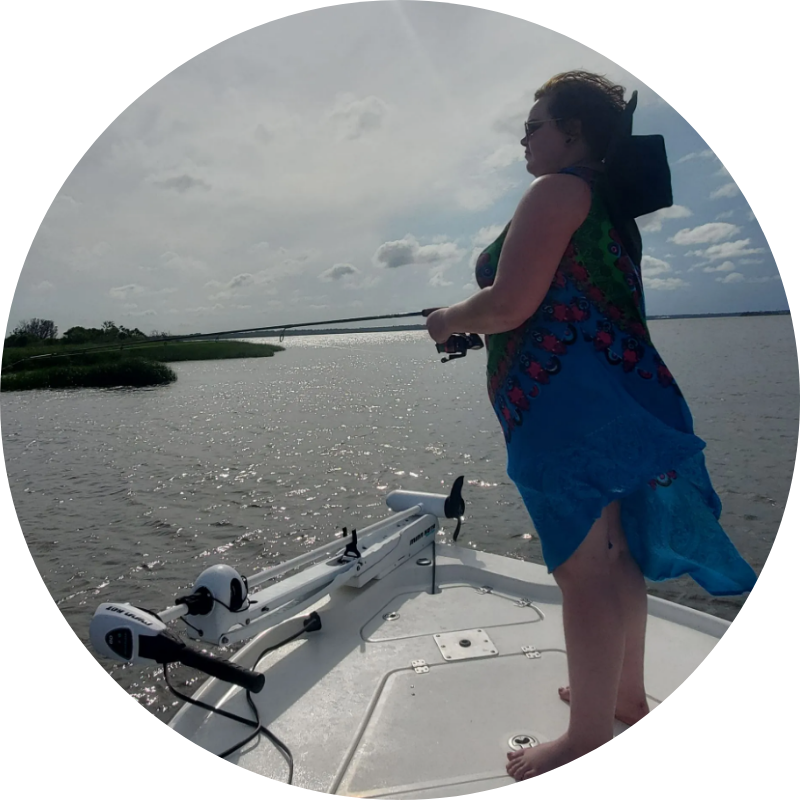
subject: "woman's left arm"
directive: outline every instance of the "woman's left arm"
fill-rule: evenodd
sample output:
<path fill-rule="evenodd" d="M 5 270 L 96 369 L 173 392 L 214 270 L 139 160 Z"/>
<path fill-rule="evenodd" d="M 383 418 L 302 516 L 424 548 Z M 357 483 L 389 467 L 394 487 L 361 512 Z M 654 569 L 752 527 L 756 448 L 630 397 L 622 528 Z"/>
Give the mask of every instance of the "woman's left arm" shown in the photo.
<path fill-rule="evenodd" d="M 485 334 L 499 333 L 515 329 L 533 315 L 545 297 L 563 255 L 573 234 L 587 217 L 591 204 L 591 191 L 585 180 L 569 174 L 551 174 L 536 179 L 525 193 L 516 210 L 503 246 L 494 282 L 465 301 L 432 313 L 428 318 L 428 332 L 438 342 L 443 342 L 454 332 L 469 332 Z"/>

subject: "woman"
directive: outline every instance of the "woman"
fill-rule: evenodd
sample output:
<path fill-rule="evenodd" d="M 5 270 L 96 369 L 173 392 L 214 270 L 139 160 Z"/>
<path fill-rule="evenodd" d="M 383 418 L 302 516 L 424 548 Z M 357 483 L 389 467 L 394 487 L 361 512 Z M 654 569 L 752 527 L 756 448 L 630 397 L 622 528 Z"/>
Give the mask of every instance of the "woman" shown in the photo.
<path fill-rule="evenodd" d="M 575 759 L 612 739 L 614 718 L 632 725 L 648 712 L 643 673 L 647 601 L 644 577 L 656 581 L 688 573 L 712 595 L 733 595 L 752 590 L 756 577 L 718 524 L 721 505 L 708 476 L 702 452 L 705 443 L 694 435 L 691 414 L 673 377 L 653 346 L 646 321 L 640 266 L 631 257 L 610 218 L 603 160 L 625 111 L 624 89 L 591 72 L 570 72 L 555 76 L 536 92 L 522 139 L 528 171 L 535 177 L 506 229 L 479 257 L 475 270 L 480 291 L 457 305 L 431 312 L 427 318 L 428 333 L 439 344 L 457 331 L 487 334 L 489 395 L 506 439 L 509 475 L 516 484 L 540 538 L 544 558 L 562 592 L 569 686 L 558 691 L 570 705 L 570 727 L 560 739 L 508 755 L 507 772 L 517 780 L 534 777 Z"/>

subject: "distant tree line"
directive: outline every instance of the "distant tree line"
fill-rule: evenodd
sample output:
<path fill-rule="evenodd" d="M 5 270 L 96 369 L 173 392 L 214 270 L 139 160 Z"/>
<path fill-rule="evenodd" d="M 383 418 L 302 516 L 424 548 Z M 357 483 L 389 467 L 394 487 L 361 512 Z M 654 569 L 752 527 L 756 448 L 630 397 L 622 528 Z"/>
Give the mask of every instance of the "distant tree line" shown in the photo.
<path fill-rule="evenodd" d="M 105 321 L 100 328 L 88 328 L 81 326 L 74 326 L 63 333 L 62 337 L 58 338 L 58 329 L 52 320 L 33 318 L 19 323 L 4 341 L 4 347 L 21 347 L 62 344 L 66 345 L 101 344 L 131 339 L 148 339 L 147 335 L 137 328 L 132 329 L 116 324 L 112 321 Z M 170 335 L 162 332 L 152 331 L 151 337 L 162 337 Z"/>

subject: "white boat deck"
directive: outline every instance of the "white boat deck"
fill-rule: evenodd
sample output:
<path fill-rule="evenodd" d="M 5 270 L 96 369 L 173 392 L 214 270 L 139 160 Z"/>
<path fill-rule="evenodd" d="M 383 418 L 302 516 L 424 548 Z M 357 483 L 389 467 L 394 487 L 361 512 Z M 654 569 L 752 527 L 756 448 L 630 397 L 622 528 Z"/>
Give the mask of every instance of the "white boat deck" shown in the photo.
<path fill-rule="evenodd" d="M 357 797 L 425 798 L 454 796 L 486 790 L 513 782 L 504 770 L 511 739 L 523 735 L 540 742 L 558 737 L 567 727 L 569 707 L 558 698 L 557 687 L 568 684 L 559 590 L 543 567 L 452 545 L 436 544 L 435 573 L 437 592 L 432 594 L 432 566 L 417 563 L 432 556 L 431 545 L 388 575 L 362 589 L 343 587 L 317 607 L 323 626 L 264 658 L 257 668 L 267 675 L 264 690 L 253 696 L 265 725 L 289 747 L 295 759 L 294 785 L 322 792 Z M 651 597 L 646 658 L 646 685 L 652 708 L 664 700 L 702 661 L 728 627 L 728 622 Z M 247 736 L 251 729 L 187 705 L 174 718 L 171 726 L 205 748 L 218 754 Z M 287 780 L 288 764 L 264 735 L 228 758 L 244 768 L 279 781 Z M 242 716 L 253 717 L 241 690 L 211 679 L 195 696 Z M 298 620 L 291 620 L 251 641 L 233 660 L 248 667 L 264 648 L 299 629 Z M 626 727 L 617 722 L 617 734 Z"/>

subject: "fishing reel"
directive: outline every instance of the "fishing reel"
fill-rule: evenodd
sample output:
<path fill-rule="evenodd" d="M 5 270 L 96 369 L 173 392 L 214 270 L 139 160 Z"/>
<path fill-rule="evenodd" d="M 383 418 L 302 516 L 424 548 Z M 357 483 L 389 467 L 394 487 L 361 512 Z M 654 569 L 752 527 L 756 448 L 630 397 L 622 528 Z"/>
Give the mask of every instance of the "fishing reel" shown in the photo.
<path fill-rule="evenodd" d="M 455 333 L 450 336 L 446 342 L 436 344 L 437 352 L 449 354 L 449 357 L 441 359 L 442 363 L 446 363 L 451 360 L 465 357 L 468 350 L 478 350 L 483 349 L 484 345 L 482 340 L 479 334 Z"/>

